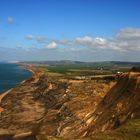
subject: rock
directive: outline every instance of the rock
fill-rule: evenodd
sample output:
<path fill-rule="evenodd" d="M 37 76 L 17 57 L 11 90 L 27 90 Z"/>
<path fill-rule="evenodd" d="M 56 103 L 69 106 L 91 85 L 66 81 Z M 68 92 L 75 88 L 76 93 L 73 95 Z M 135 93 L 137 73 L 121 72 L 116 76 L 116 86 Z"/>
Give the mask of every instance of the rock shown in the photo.
<path fill-rule="evenodd" d="M 14 135 L 12 140 L 36 140 L 36 136 L 31 133 L 33 132 L 26 132 L 22 133 Z"/>

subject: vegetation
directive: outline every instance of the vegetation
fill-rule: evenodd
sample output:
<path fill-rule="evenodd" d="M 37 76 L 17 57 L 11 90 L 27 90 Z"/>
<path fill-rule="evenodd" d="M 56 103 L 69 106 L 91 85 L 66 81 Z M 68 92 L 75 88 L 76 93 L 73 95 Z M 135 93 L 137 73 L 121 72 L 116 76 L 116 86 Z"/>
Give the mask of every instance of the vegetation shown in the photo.
<path fill-rule="evenodd" d="M 48 73 L 49 72 L 54 73 L 58 73 L 66 75 L 75 75 L 73 76 L 77 75 L 82 76 L 82 75 L 84 76 L 97 75 L 112 74 L 116 74 L 117 72 L 118 71 L 125 72 L 129 71 L 130 68 L 123 68 L 115 67 L 115 68 L 111 65 L 107 64 L 109 65 L 100 65 L 102 64 L 98 65 L 100 64 L 95 65 L 83 64 L 71 64 L 67 65 L 61 65 L 47 66 Z"/>
<path fill-rule="evenodd" d="M 140 64 L 140 63 L 128 62 L 123 62 L 115 61 L 117 62 L 112 61 L 98 62 L 89 62 L 71 61 L 46 61 L 42 62 L 30 62 L 30 64 L 35 65 L 38 67 L 42 68 L 46 67 L 48 73 L 56 73 L 66 75 L 71 75 L 76 76 L 74 75 L 80 76 L 85 75 L 83 76 L 89 75 L 87 76 L 93 75 L 110 74 L 116 74 L 118 71 L 123 72 L 127 72 L 134 66 L 139 66 Z M 26 65 L 26 62 L 22 62 L 25 63 Z M 93 71 L 94 70 L 96 71 Z"/>
<path fill-rule="evenodd" d="M 81 140 L 139 140 L 140 136 L 140 119 L 133 119 L 135 120 L 131 120 L 129 121 L 125 124 L 118 128 L 119 129 L 109 131 L 105 133 L 96 134 L 89 138 L 78 139 Z"/>

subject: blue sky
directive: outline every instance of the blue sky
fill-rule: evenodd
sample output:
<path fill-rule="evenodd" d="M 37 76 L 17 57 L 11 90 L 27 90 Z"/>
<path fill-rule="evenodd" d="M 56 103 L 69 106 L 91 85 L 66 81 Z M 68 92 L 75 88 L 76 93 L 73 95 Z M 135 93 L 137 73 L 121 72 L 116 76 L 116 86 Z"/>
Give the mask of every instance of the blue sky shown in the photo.
<path fill-rule="evenodd" d="M 7 60 L 60 60 L 67 59 L 71 60 L 92 61 L 114 60 L 129 61 L 139 61 L 140 59 L 139 52 L 140 54 L 140 48 L 139 44 L 140 36 L 140 15 L 139 17 L 140 9 L 140 0 L 0 0 L 0 61 Z"/>

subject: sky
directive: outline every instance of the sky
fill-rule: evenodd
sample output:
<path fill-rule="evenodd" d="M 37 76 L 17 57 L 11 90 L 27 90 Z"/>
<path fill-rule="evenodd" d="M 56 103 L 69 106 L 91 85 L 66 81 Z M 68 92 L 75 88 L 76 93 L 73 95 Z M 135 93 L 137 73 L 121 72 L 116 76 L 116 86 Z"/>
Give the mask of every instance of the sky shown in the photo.
<path fill-rule="evenodd" d="M 26 60 L 30 61 L 53 60 L 67 60 L 90 61 L 140 61 L 140 7 L 140 0 L 0 0 L 0 61 L 22 61 Z"/>

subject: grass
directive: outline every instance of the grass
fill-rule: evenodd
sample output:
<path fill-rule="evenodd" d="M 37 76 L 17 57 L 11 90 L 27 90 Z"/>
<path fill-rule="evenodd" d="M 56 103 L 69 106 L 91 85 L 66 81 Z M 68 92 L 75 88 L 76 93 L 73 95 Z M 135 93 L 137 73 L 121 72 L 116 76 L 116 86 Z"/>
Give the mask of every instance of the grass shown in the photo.
<path fill-rule="evenodd" d="M 107 70 L 109 71 L 107 74 L 112 74 L 112 71 L 108 69 L 106 69 L 103 70 L 101 74 L 100 71 L 100 70 L 102 67 L 95 66 L 91 65 L 58 65 L 54 66 L 49 66 L 47 67 L 48 71 L 49 72 L 54 73 L 58 73 L 66 75 L 71 75 L 76 76 L 74 75 L 85 76 L 95 75 L 102 74 L 106 74 L 106 71 Z M 97 70 L 96 72 L 92 71 L 90 71 L 90 70 Z M 81 71 L 82 70 L 89 70 L 89 71 Z"/>
<path fill-rule="evenodd" d="M 135 120 L 131 120 L 129 121 L 125 124 L 120 127 L 120 128 L 113 130 L 103 133 L 96 134 L 89 138 L 78 139 L 81 140 L 140 140 L 140 119 L 133 119 Z"/>
<path fill-rule="evenodd" d="M 64 75 L 79 76 L 89 76 L 93 75 L 110 74 L 116 74 L 118 70 L 119 71 L 126 72 L 129 70 L 128 67 L 117 67 L 110 63 L 100 63 L 88 64 L 90 63 L 84 64 L 86 63 L 82 64 L 81 63 L 79 64 L 63 64 L 46 66 L 44 65 L 39 65 L 36 67 L 40 67 L 42 68 L 46 67 L 47 68 L 47 72 L 50 73 L 56 73 Z M 96 70 L 94 71 L 90 71 L 91 70 Z M 101 71 L 99 70 L 104 69 Z M 89 70 L 89 71 L 85 71 L 88 70 Z"/>

